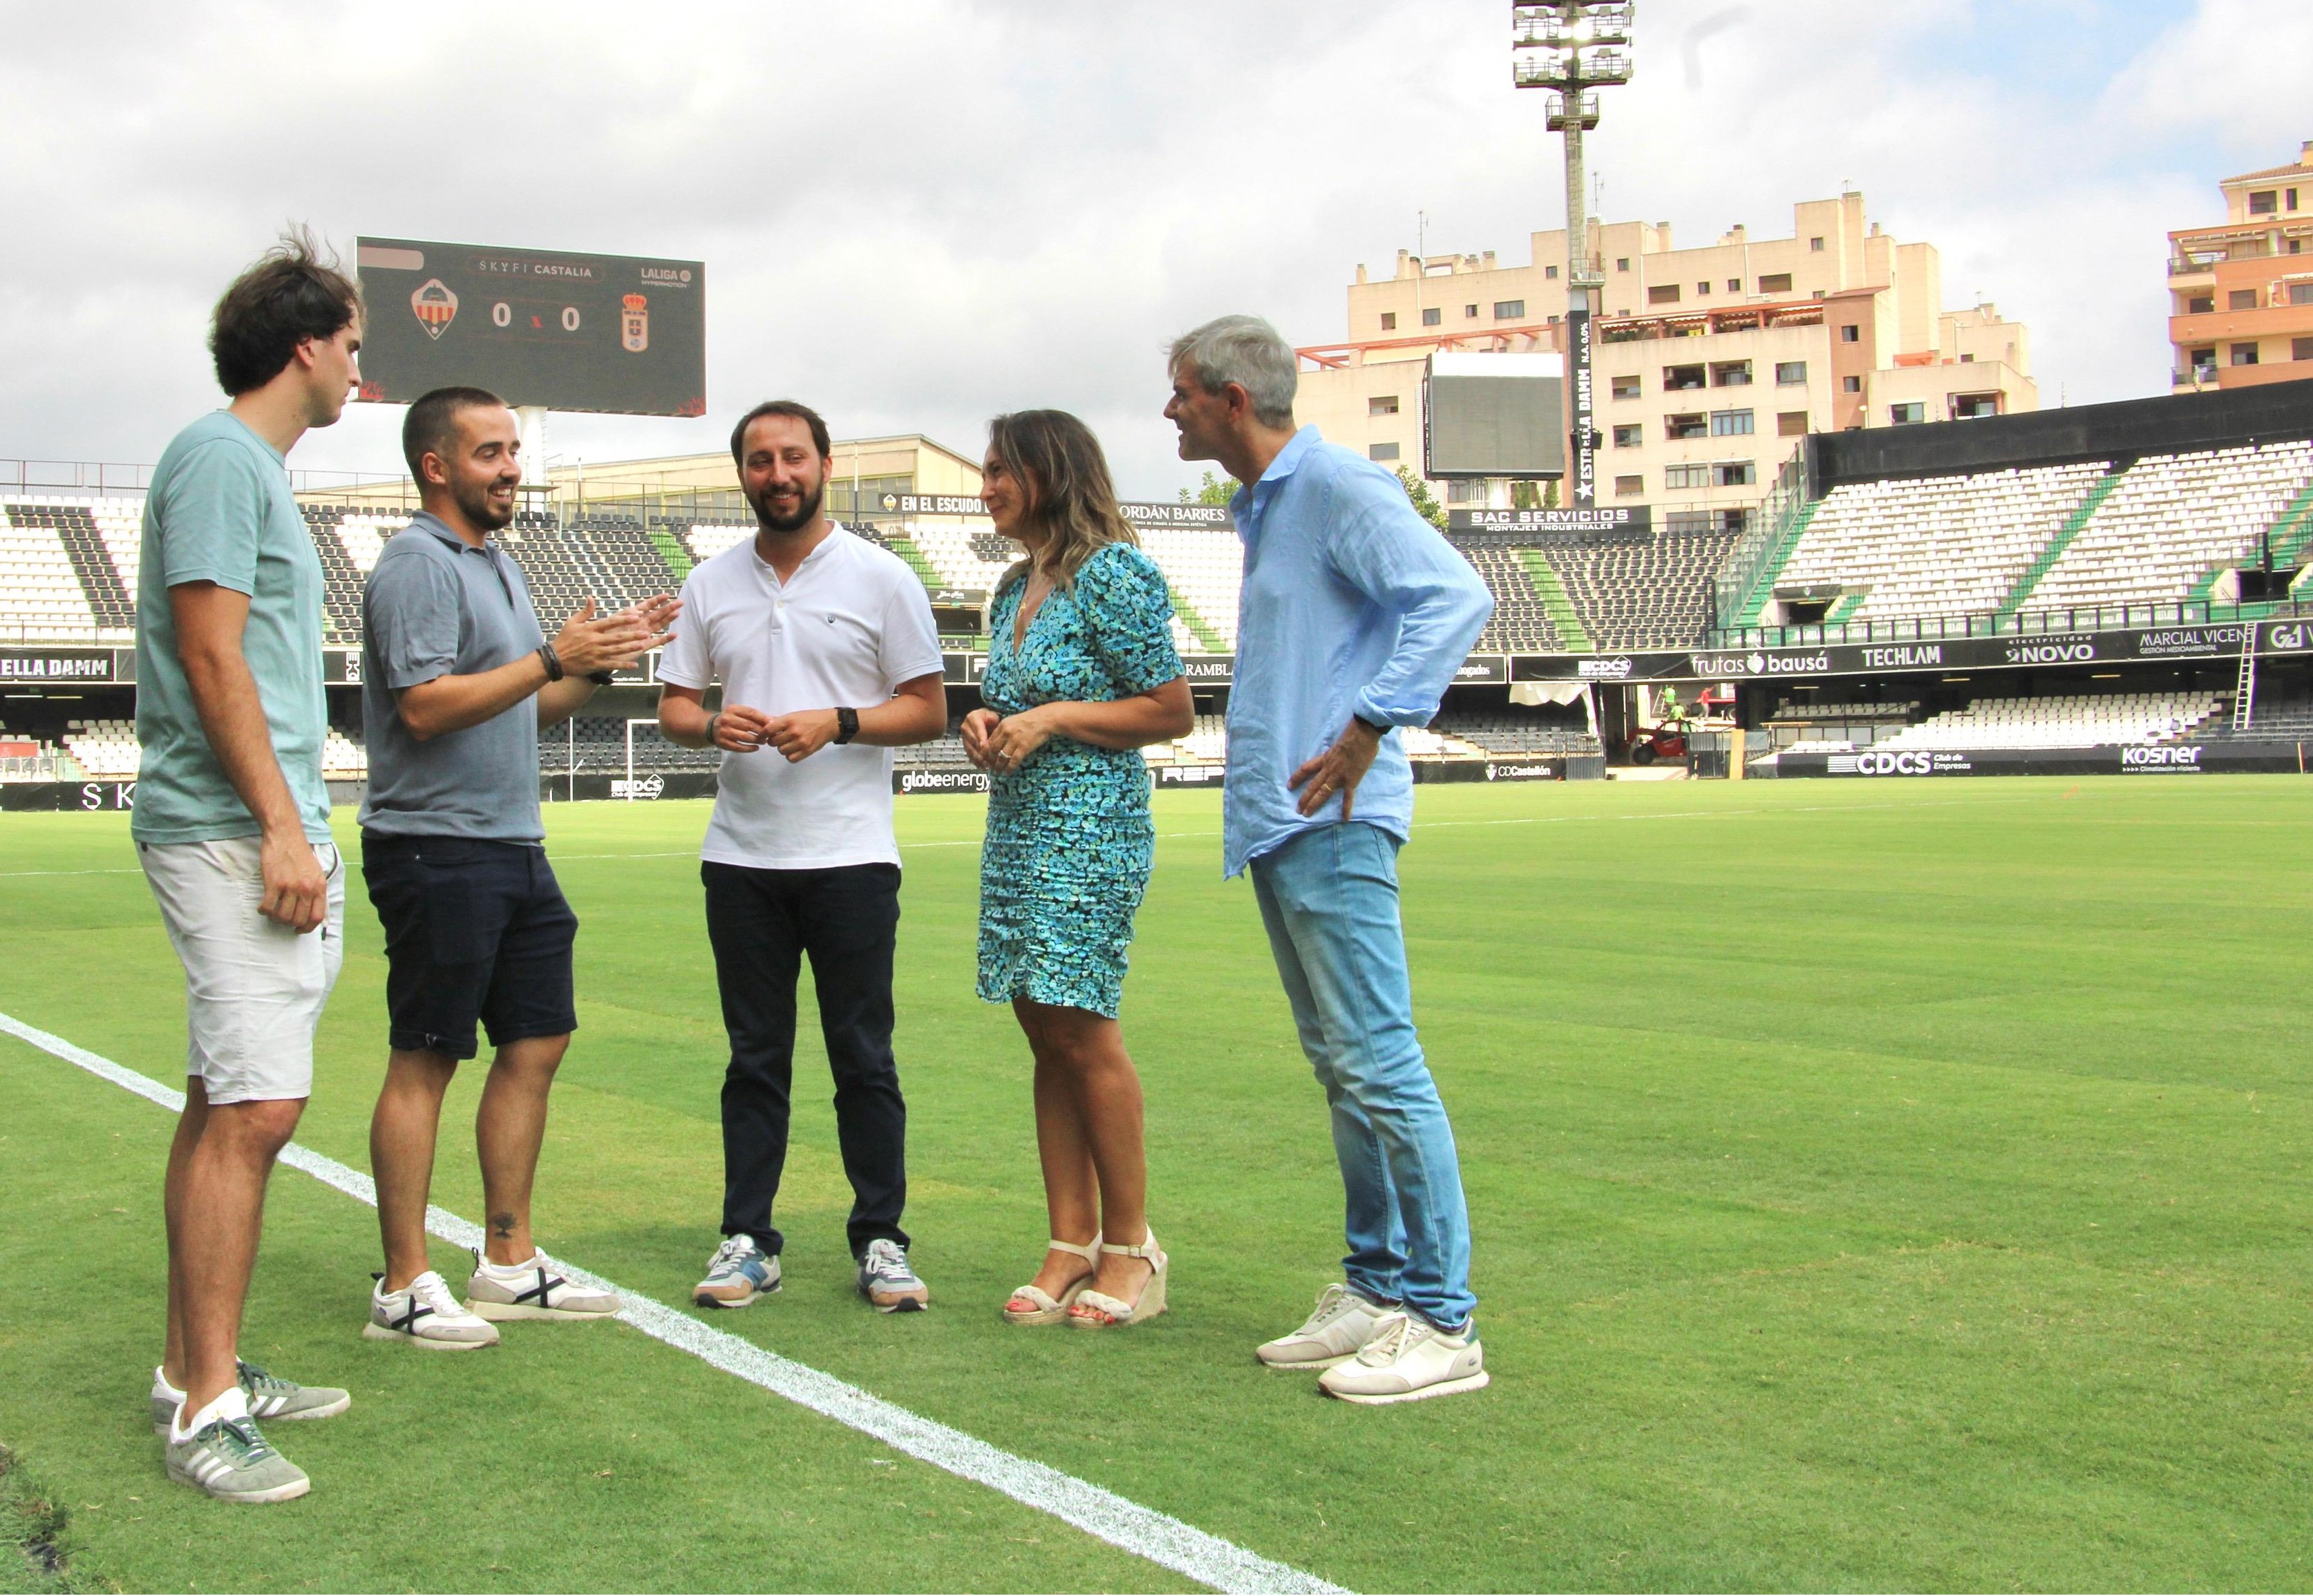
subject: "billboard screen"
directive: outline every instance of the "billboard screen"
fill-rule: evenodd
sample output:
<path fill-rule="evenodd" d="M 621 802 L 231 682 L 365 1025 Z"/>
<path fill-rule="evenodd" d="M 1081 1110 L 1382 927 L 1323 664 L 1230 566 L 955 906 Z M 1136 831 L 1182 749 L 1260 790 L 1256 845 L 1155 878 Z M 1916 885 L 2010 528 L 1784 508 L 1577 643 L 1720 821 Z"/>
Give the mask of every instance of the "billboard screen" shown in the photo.
<path fill-rule="evenodd" d="M 1429 356 L 1424 421 L 1425 476 L 1433 478 L 1557 478 L 1565 473 L 1567 442 L 1562 357 L 1554 354 L 1439 354 Z"/>
<path fill-rule="evenodd" d="M 696 262 L 364 237 L 357 241 L 357 266 L 367 312 L 361 358 L 364 399 L 409 403 L 435 387 L 467 384 L 488 388 L 513 404 L 560 410 L 692 417 L 705 414 L 703 265 Z"/>

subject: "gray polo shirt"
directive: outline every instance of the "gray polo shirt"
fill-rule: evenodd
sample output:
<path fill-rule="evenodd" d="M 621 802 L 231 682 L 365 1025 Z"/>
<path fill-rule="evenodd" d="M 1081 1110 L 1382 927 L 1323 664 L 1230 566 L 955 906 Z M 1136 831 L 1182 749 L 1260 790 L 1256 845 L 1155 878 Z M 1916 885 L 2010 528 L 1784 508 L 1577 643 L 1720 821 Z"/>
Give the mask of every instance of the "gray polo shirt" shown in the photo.
<path fill-rule="evenodd" d="M 364 601 L 363 688 L 370 786 L 358 820 L 364 829 L 391 836 L 439 836 L 541 843 L 536 700 L 527 697 L 487 722 L 421 742 L 412 736 L 399 716 L 394 692 L 443 677 L 484 673 L 536 651 L 544 640 L 522 570 L 494 539 L 476 549 L 433 515 L 420 512 L 408 529 L 388 540 L 368 581 Z"/>

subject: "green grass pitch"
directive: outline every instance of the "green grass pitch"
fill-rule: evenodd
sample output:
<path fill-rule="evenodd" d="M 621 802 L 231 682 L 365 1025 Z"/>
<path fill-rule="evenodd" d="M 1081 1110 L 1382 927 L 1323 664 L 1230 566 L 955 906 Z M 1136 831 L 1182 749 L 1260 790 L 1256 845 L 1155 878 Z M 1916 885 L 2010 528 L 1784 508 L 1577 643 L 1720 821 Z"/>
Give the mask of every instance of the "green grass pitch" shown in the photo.
<path fill-rule="evenodd" d="M 912 1112 L 913 1230 L 934 1311 L 879 1319 L 851 1296 L 823 1057 L 805 1017 L 783 1293 L 717 1326 L 1350 1588 L 2303 1588 L 2313 1576 L 2307 948 L 2313 943 L 2313 785 L 2282 777 L 1429 787 L 1403 864 L 1419 1018 L 1465 1159 L 1490 1391 L 1378 1411 L 1333 1404 L 1250 1356 L 1336 1275 L 1341 1202 L 1319 1095 L 1296 1048 L 1246 883 L 1219 881 L 1217 799 L 1165 794 L 1124 1019 L 1148 1092 L 1155 1225 L 1177 1260 L 1173 1314 L 1130 1333 L 1020 1332 L 998 1319 L 1044 1237 L 1024 1050 L 1008 1014 L 972 996 L 978 802 L 907 798 L 898 1045 Z M 159 1178 L 170 1118 L 117 1089 L 0 1036 L 0 1437 L 69 1509 L 75 1567 L 130 1589 L 1173 1589 L 1175 1576 L 613 1326 L 512 1326 L 497 1352 L 444 1359 L 360 1340 L 374 1215 L 294 1171 L 277 1175 L 245 1351 L 290 1374 L 354 1388 L 349 1415 L 277 1432 L 316 1488 L 283 1509 L 225 1509 L 164 1481 L 143 1402 L 160 1330 Z M 637 1290 L 679 1302 L 717 1237 L 720 1035 L 693 862 L 704 805 L 556 807 L 550 846 L 580 916 L 581 1028 L 559 1089 L 538 1200 L 543 1242 Z M 181 983 L 117 816 L 0 819 L 0 1010 L 163 1079 L 182 1059 Z M 357 889 L 303 1142 L 360 1168 L 383 1045 L 377 927 Z M 465 1080 L 446 1121 L 439 1202 L 476 1215 Z"/>

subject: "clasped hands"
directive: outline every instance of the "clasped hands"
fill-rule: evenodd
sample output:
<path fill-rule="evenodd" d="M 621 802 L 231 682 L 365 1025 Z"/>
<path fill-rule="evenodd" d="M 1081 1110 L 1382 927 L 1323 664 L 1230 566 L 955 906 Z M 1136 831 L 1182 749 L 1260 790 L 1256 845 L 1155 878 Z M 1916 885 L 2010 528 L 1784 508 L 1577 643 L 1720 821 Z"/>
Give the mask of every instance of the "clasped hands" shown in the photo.
<path fill-rule="evenodd" d="M 726 706 L 712 719 L 713 745 L 727 752 L 743 754 L 770 747 L 792 763 L 799 762 L 830 744 L 840 728 L 838 712 L 833 708 L 798 711 L 773 717 L 746 706 Z"/>
<path fill-rule="evenodd" d="M 599 671 L 629 669 L 652 650 L 664 646 L 674 635 L 665 629 L 681 611 L 681 601 L 662 593 L 615 612 L 596 616 L 594 600 L 588 596 L 558 631 L 552 642 L 556 656 L 567 675 L 585 675 Z"/>
<path fill-rule="evenodd" d="M 977 767 L 995 774 L 1016 770 L 1059 732 L 1052 706 L 1037 706 L 1007 717 L 985 707 L 970 712 L 962 721 L 961 734 L 966 758 Z"/>

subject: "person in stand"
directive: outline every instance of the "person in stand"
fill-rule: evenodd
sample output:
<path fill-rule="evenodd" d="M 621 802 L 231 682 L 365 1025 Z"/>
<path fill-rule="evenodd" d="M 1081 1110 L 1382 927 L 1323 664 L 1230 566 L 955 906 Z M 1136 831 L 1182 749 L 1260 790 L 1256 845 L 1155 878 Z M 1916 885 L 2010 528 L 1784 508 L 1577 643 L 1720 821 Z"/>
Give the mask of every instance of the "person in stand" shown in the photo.
<path fill-rule="evenodd" d="M 978 990 L 981 999 L 1011 1004 L 1034 1057 L 1033 1098 L 1051 1230 L 1043 1267 L 1005 1305 L 1007 1322 L 1104 1328 L 1140 1322 L 1165 1311 L 1170 1262 L 1148 1226 L 1142 1089 L 1117 1023 L 1134 917 L 1152 870 L 1151 780 L 1139 748 L 1190 732 L 1193 702 L 1168 629 L 1173 612 L 1166 579 L 1122 519 L 1099 442 L 1077 417 L 1047 409 L 997 417 L 983 467 L 982 499 L 998 531 L 1025 546 L 1027 557 L 1006 574 L 990 606 L 991 648 L 980 688 L 984 706 L 963 717 L 965 753 L 992 776 L 982 863 Z"/>
<path fill-rule="evenodd" d="M 546 858 L 539 794 L 538 731 L 576 714 L 599 687 L 662 643 L 676 602 L 662 594 L 629 611 L 596 618 L 590 598 L 549 643 L 542 634 L 523 571 L 492 536 L 513 522 L 521 472 L 517 419 L 495 393 L 453 387 L 422 395 L 406 415 L 402 445 L 423 508 L 382 551 L 364 593 L 363 692 L 371 778 L 360 815 L 365 881 L 385 933 L 390 1055 L 370 1133 L 385 1267 L 372 1292 L 366 1337 L 456 1351 L 497 1343 L 495 1320 L 601 1319 L 619 1311 L 615 1294 L 574 1285 L 533 1245 L 530 1206 L 552 1083 L 576 1027 L 572 959 L 577 924 Z M 442 1101 L 462 1062 L 477 1056 L 479 1024 L 495 1048 L 474 1127 L 488 1224 L 462 1306 L 428 1259 L 425 1223 Z"/>
<path fill-rule="evenodd" d="M 335 424 L 356 380 L 362 333 L 358 289 L 300 232 L 238 277 L 215 307 L 210 343 L 216 377 L 232 402 L 180 432 L 156 465 L 144 510 L 137 612 L 137 733 L 144 755 L 130 836 L 186 979 L 186 1099 L 168 1158 L 163 1197 L 168 1250 L 166 1341 L 148 1402 L 170 1478 L 225 1501 L 265 1504 L 305 1495 L 311 1481 L 268 1442 L 257 1421 L 322 1418 L 350 1406 L 345 1390 L 302 1387 L 238 1359 L 238 1335 L 260 1235 L 267 1179 L 312 1091 L 313 1032 L 342 961 L 343 864 L 331 839 L 330 795 L 324 780 L 323 569 L 290 487 L 285 457 L 309 428 Z"/>
<path fill-rule="evenodd" d="M 1414 1032 L 1395 860 L 1412 826 L 1412 776 L 1397 728 L 1427 725 L 1493 609 L 1479 575 L 1413 508 L 1393 474 L 1292 421 L 1297 364 L 1293 350 L 1261 319 L 1230 315 L 1192 330 L 1172 346 L 1166 417 L 1177 425 L 1182 459 L 1217 460 L 1242 485 L 1229 508 L 1245 549 L 1224 792 L 1224 873 L 1248 870 L 1303 1048 L 1325 1092 L 1346 1196 L 1347 1282 L 1327 1287 L 1302 1328 L 1257 1349 L 1271 1366 L 1322 1369 L 1321 1390 L 1355 1403 L 1399 1402 L 1479 1389 L 1487 1381 L 1469 1282 L 1470 1232 L 1452 1127 Z"/>
<path fill-rule="evenodd" d="M 824 420 L 803 404 L 782 400 L 757 406 L 734 429 L 731 450 L 759 531 L 694 569 L 683 585 L 684 627 L 660 662 L 660 732 L 681 746 L 722 750 L 717 797 L 701 851 L 707 920 L 731 1052 L 721 1096 L 726 1182 L 721 1242 L 693 1293 L 699 1306 L 740 1309 L 779 1287 L 783 1237 L 771 1220 L 788 1142 L 797 977 L 808 955 L 831 1067 L 840 1154 L 856 1197 L 847 1227 L 859 1293 L 882 1312 L 925 1308 L 929 1291 L 910 1264 L 904 1231 L 906 1111 L 893 1050 L 893 968 L 901 874 L 893 825 L 893 748 L 937 738 L 947 723 L 941 654 L 927 589 L 898 556 L 831 522 L 823 509 L 832 451 Z M 722 706 L 710 714 L 703 695 L 719 680 Z"/>

